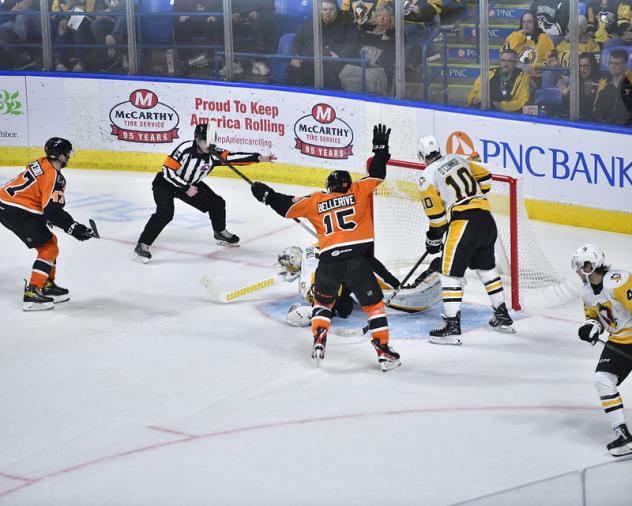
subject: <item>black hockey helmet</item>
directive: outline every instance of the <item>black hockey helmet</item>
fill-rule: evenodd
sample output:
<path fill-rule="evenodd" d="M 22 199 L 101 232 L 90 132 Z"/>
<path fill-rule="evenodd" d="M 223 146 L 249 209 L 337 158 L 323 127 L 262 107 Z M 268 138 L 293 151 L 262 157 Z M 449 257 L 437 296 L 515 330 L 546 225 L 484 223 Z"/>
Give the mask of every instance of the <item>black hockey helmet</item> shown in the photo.
<path fill-rule="evenodd" d="M 340 170 L 335 170 L 328 175 L 327 182 L 327 189 L 332 193 L 346 193 L 350 189 L 352 182 L 351 176 L 348 171 Z"/>
<path fill-rule="evenodd" d="M 47 158 L 53 160 L 57 160 L 60 155 L 64 155 L 69 158 L 73 149 L 72 144 L 68 140 L 58 137 L 54 137 L 47 140 L 45 144 L 44 148 Z"/>

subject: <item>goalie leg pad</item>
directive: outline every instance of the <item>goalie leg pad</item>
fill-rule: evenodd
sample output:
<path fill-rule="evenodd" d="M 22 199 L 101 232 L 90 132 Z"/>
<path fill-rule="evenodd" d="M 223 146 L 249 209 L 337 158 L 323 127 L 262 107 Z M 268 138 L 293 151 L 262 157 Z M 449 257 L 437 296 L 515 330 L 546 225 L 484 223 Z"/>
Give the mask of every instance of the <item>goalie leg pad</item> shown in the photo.
<path fill-rule="evenodd" d="M 310 325 L 311 321 L 312 309 L 310 306 L 301 305 L 300 303 L 292 304 L 288 310 L 287 317 L 287 323 L 292 326 L 298 327 L 302 327 Z"/>

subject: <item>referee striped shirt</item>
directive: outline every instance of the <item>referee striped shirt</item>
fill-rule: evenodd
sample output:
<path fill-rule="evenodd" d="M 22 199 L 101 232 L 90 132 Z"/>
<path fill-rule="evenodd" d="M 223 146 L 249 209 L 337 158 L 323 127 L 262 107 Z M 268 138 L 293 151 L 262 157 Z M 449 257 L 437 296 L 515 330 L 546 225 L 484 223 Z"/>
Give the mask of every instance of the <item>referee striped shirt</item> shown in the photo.
<path fill-rule="evenodd" d="M 248 153 L 238 152 L 232 153 L 227 150 L 215 146 L 216 153 L 203 153 L 198 150 L 196 140 L 184 142 L 177 146 L 170 155 L 166 157 L 162 170 L 165 180 L 177 188 L 185 189 L 200 181 L 210 173 L 215 166 L 223 165 L 222 160 L 227 161 L 236 166 L 258 163 L 259 153 Z"/>

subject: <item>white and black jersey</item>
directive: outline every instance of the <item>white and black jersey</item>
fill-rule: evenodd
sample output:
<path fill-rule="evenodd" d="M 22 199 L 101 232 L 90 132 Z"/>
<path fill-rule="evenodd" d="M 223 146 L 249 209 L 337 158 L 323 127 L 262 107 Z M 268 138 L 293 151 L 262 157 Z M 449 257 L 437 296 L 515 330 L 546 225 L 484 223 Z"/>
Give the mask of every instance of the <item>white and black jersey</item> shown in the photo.
<path fill-rule="evenodd" d="M 217 154 L 203 153 L 198 150 L 196 140 L 184 142 L 177 146 L 167 158 L 163 164 L 163 173 L 164 179 L 177 188 L 186 188 L 200 181 L 210 173 L 215 166 L 223 165 L 222 160 L 227 161 L 235 166 L 257 163 L 259 158 L 259 153 L 249 153 L 237 152 L 233 153 L 219 147 L 215 147 Z"/>

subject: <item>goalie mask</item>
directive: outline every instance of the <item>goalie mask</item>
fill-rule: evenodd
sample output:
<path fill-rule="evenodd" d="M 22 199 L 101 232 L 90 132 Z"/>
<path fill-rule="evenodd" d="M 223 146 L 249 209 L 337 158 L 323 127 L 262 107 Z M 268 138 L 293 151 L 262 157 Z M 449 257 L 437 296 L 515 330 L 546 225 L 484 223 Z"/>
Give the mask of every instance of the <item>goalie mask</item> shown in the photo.
<path fill-rule="evenodd" d="M 605 256 L 602 250 L 595 244 L 587 244 L 579 247 L 575 252 L 572 259 L 572 268 L 581 276 L 586 277 L 591 274 L 597 269 L 604 266 L 605 262 Z"/>
<path fill-rule="evenodd" d="M 281 272 L 293 275 L 300 273 L 303 253 L 300 247 L 291 246 L 290 247 L 284 248 L 277 257 L 277 266 L 279 266 Z M 296 275 L 292 278 L 295 279 Z"/>
<path fill-rule="evenodd" d="M 437 141 L 431 134 L 430 136 L 420 138 L 418 144 L 418 159 L 422 162 L 428 164 L 430 163 L 429 159 L 434 160 L 435 157 L 441 154 L 439 145 Z"/>
<path fill-rule="evenodd" d="M 216 145 L 217 139 L 217 133 L 214 122 L 210 122 L 207 124 L 198 124 L 195 129 L 194 134 L 194 138 L 200 150 L 205 153 L 209 153 L 209 147 L 212 145 Z"/>
<path fill-rule="evenodd" d="M 288 310 L 287 317 L 287 323 L 292 326 L 298 327 L 302 327 L 310 325 L 311 321 L 312 308 L 309 306 L 305 306 L 298 303 L 294 303 Z"/>
<path fill-rule="evenodd" d="M 351 187 L 352 181 L 350 173 L 348 171 L 340 170 L 336 170 L 331 172 L 327 179 L 327 188 L 330 193 L 347 193 Z"/>

